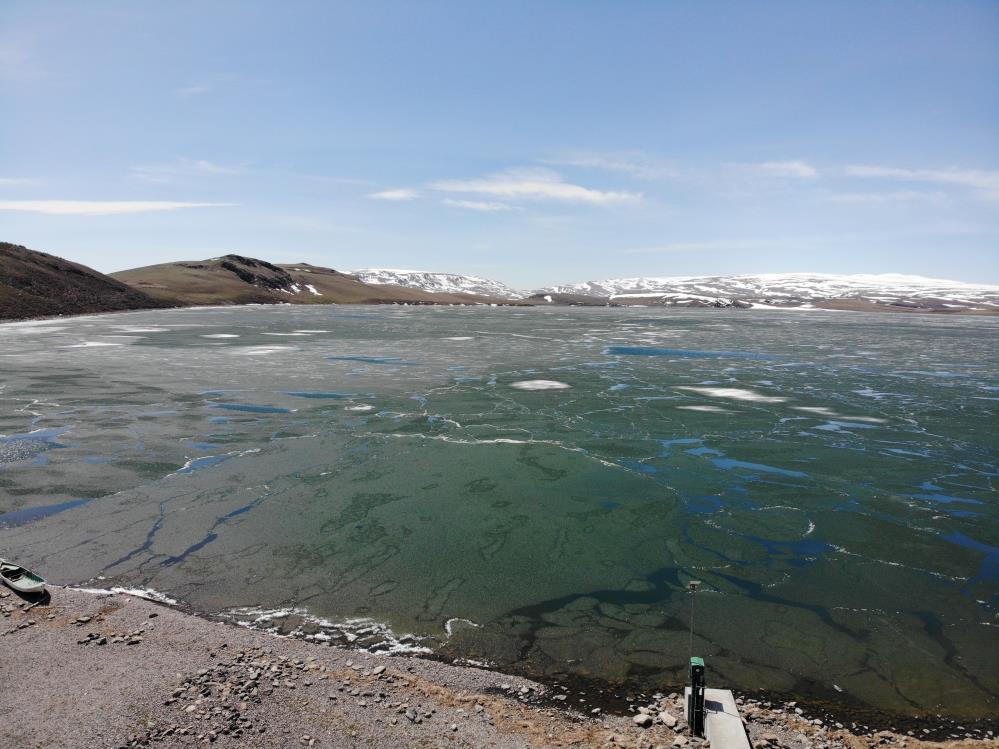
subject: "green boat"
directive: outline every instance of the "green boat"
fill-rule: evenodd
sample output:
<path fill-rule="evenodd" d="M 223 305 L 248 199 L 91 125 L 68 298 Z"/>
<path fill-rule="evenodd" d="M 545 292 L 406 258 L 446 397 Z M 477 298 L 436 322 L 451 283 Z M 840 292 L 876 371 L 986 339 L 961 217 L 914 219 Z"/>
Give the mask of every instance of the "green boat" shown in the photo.
<path fill-rule="evenodd" d="M 29 594 L 43 592 L 45 585 L 45 580 L 38 575 L 16 564 L 0 559 L 0 578 L 7 585 L 16 591 Z"/>

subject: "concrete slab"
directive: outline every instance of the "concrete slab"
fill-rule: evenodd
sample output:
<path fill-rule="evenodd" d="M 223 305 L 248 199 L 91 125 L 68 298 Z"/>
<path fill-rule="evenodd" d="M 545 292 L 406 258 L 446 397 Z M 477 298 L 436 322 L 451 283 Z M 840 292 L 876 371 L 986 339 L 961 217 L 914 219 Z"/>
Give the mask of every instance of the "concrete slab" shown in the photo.
<path fill-rule="evenodd" d="M 705 738 L 711 742 L 712 749 L 752 749 L 733 695 L 730 690 L 707 688 L 705 692 Z M 684 695 L 685 703 L 685 712 L 690 693 L 690 688 L 686 686 Z"/>

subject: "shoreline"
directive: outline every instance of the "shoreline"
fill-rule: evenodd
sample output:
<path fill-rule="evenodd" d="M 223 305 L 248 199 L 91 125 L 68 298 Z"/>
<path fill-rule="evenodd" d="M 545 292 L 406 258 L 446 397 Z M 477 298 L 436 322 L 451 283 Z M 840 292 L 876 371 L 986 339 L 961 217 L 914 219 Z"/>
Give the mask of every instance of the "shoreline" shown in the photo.
<path fill-rule="evenodd" d="M 999 317 L 999 310 L 973 309 L 950 310 L 912 309 L 907 308 L 859 309 L 846 306 L 808 307 L 755 305 L 748 308 L 678 307 L 660 305 L 598 304 L 588 305 L 528 303 L 518 300 L 513 302 L 497 303 L 419 302 L 335 302 L 316 304 L 296 304 L 288 302 L 198 305 L 185 305 L 85 312 L 22 318 L 0 318 L 0 326 L 11 324 L 25 324 L 129 313 L 162 312 L 176 310 L 192 311 L 260 307 L 318 308 L 325 307 L 389 307 L 398 306 L 421 307 L 459 307 L 565 309 L 593 308 L 604 309 L 661 309 L 671 312 L 702 312 L 723 311 L 756 312 L 845 312 L 852 313 L 924 315 L 932 317 Z"/>
<path fill-rule="evenodd" d="M 586 699 L 580 707 L 586 712 L 595 707 L 605 714 L 627 715 L 639 703 L 653 700 L 657 690 L 632 683 L 612 683 L 599 678 L 574 675 L 557 677 L 511 666 L 452 657 L 424 643 L 432 642 L 442 645 L 443 640 L 394 631 L 386 624 L 371 619 L 346 622 L 331 622 L 300 608 L 269 611 L 254 609 L 251 614 L 264 614 L 256 618 L 241 619 L 231 612 L 207 613 L 198 611 L 183 603 L 168 599 L 161 602 L 178 607 L 190 615 L 220 623 L 265 632 L 277 638 L 303 640 L 317 646 L 331 645 L 351 651 L 429 660 L 460 667 L 467 666 L 506 676 L 515 676 L 541 684 L 551 689 L 565 687 Z M 952 739 L 959 725 L 962 732 L 976 729 L 984 736 L 989 729 L 999 737 L 999 719 L 960 717 L 939 713 L 907 714 L 877 708 L 861 702 L 850 703 L 842 697 L 821 697 L 818 690 L 796 692 L 780 692 L 763 688 L 746 690 L 722 684 L 708 683 L 713 687 L 730 688 L 736 698 L 780 710 L 800 707 L 804 718 L 847 729 L 858 735 L 870 735 L 887 729 L 937 740 Z M 343 640 L 358 632 L 374 633 L 375 645 L 351 644 Z M 166 597 L 160 593 L 146 588 L 126 592 L 156 601 Z M 658 692 L 682 692 L 683 684 L 665 685 Z M 330 638 L 330 630 L 342 636 Z"/>
<path fill-rule="evenodd" d="M 0 723 L 0 744 L 6 747 L 239 746 L 256 747 L 289 746 L 624 747 L 644 749 L 703 745 L 683 732 L 683 712 L 676 695 L 624 693 L 602 708 L 580 698 L 582 683 L 544 683 L 471 666 L 450 664 L 435 656 L 382 655 L 272 633 L 188 612 L 177 606 L 128 593 L 51 586 L 49 600 L 28 601 L 0 587 L 0 710 L 19 719 Z M 889 731 L 887 725 L 853 729 L 814 716 L 805 704 L 785 703 L 772 695 L 736 694 L 754 746 L 793 749 L 859 749 L 872 746 L 947 747 L 966 749 L 999 746 L 995 724 L 940 722 L 935 729 Z"/>

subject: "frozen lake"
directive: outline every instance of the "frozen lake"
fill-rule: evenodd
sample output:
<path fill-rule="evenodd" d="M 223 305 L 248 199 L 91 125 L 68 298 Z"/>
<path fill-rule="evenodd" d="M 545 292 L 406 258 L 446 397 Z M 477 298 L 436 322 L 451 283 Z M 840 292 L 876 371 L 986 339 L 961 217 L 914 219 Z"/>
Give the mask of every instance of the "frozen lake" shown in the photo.
<path fill-rule="evenodd" d="M 375 648 L 421 649 L 554 679 L 573 675 L 652 688 L 683 683 L 688 652 L 686 580 L 702 579 L 694 650 L 707 658 L 712 684 L 765 689 L 898 713 L 995 714 L 999 689 L 999 509 L 999 318 L 808 312 L 671 311 L 658 309 L 321 307 L 220 308 L 140 312 L 0 325 L 0 553 L 36 569 L 54 582 L 155 589 L 199 611 Z"/>

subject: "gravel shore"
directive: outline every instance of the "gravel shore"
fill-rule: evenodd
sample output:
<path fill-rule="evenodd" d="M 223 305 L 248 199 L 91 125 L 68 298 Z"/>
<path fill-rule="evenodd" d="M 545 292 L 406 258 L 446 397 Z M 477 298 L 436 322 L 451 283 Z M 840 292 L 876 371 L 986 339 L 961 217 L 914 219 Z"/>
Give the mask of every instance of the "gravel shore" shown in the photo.
<path fill-rule="evenodd" d="M 413 657 L 381 656 L 311 643 L 211 621 L 135 596 L 52 587 L 47 601 L 31 602 L 0 588 L 0 746 L 6 749 L 152 746 L 286 747 L 630 747 L 642 749 L 709 746 L 687 737 L 679 697 L 668 694 L 632 707 L 634 714 L 608 715 L 598 710 L 583 714 L 572 709 L 573 695 L 525 679 Z M 778 708 L 744 699 L 741 706 L 754 746 L 793 749 L 855 749 L 877 746 L 968 748 L 999 746 L 990 735 L 937 743 L 886 731 L 866 736 L 808 720 L 786 706 Z"/>

